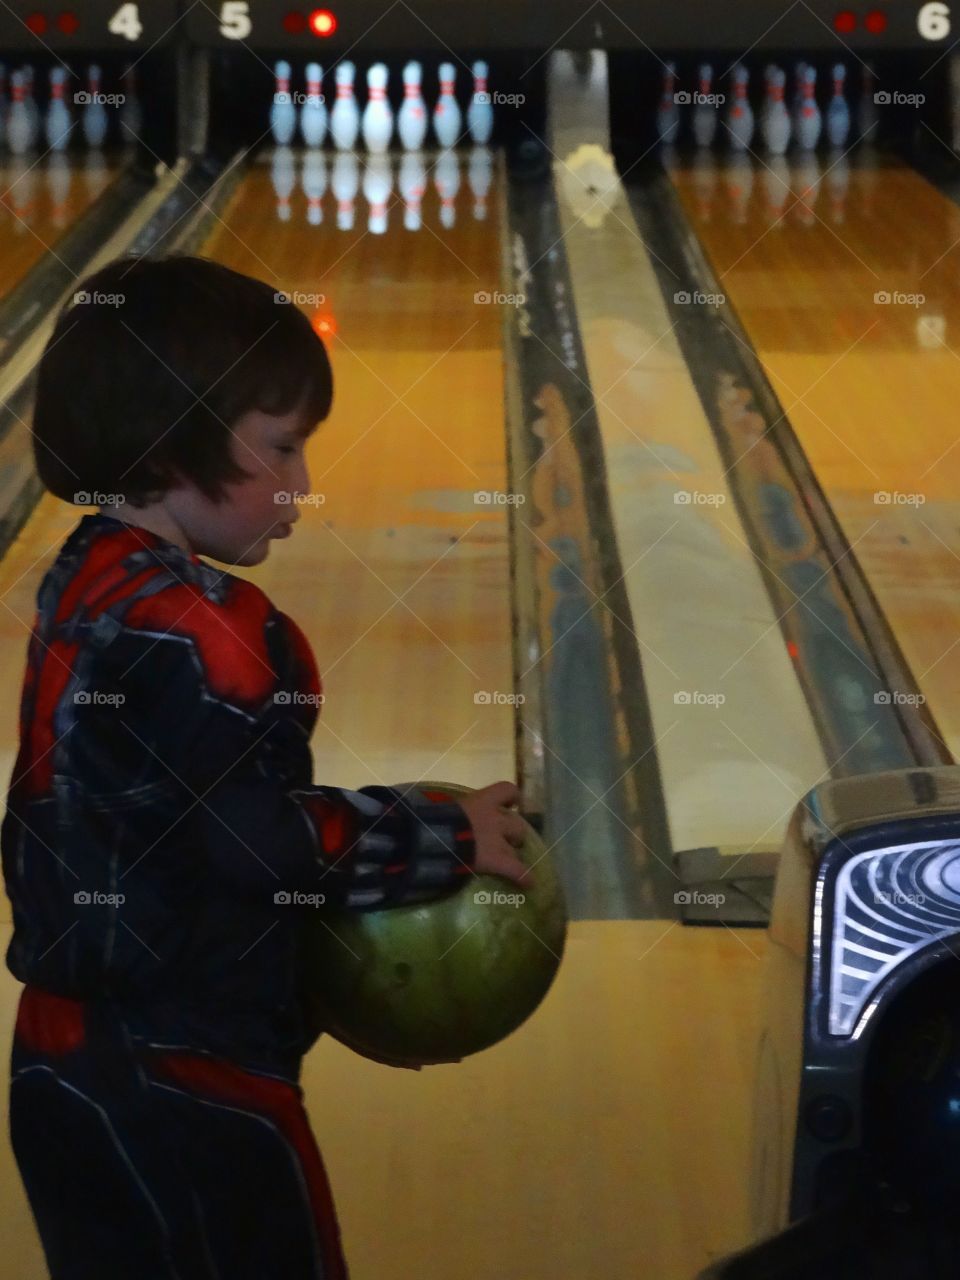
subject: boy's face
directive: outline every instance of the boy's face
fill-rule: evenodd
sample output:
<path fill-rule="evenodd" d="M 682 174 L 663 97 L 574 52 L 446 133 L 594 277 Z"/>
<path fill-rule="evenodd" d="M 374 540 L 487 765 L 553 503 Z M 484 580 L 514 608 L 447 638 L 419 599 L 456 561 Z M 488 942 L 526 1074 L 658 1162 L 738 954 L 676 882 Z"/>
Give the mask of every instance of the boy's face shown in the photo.
<path fill-rule="evenodd" d="M 305 455 L 306 440 L 297 434 L 303 423 L 303 415 L 295 409 L 283 417 L 274 417 L 252 409 L 233 425 L 232 456 L 253 478 L 227 484 L 223 501 L 216 505 L 193 486 L 168 491 L 164 504 L 182 529 L 196 554 L 208 556 L 227 564 L 254 565 L 266 559 L 271 539 L 289 535 L 292 525 L 299 519 L 299 508 L 289 497 L 310 490 Z M 288 502 L 278 501 L 277 494 L 288 494 Z"/>

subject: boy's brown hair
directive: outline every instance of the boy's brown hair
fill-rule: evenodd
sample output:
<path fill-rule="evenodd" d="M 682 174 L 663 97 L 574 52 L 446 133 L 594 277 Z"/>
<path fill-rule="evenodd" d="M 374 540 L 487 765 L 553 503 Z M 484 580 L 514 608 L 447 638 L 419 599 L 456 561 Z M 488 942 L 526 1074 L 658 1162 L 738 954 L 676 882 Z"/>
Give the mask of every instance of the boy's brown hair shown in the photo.
<path fill-rule="evenodd" d="M 251 409 L 282 416 L 300 407 L 304 437 L 330 412 L 333 381 L 326 350 L 305 315 L 268 284 L 203 258 L 172 255 L 161 258 L 119 258 L 85 279 L 60 314 L 39 364 L 33 424 L 33 446 L 36 468 L 45 488 L 71 504 L 78 494 L 120 494 L 137 506 L 158 499 L 181 474 L 213 501 L 221 500 L 224 482 L 243 480 L 248 474 L 230 457 L 230 436 L 235 422 Z"/>

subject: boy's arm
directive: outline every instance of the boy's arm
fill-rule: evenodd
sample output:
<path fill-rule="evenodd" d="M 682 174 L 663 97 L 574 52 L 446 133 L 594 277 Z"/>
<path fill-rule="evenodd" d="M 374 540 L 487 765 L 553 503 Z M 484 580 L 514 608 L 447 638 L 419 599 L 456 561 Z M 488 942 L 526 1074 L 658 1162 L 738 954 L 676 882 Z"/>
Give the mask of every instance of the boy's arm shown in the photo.
<path fill-rule="evenodd" d="M 297 890 L 325 895 L 326 903 L 360 910 L 429 900 L 453 891 L 470 876 L 475 859 L 473 832 L 465 811 L 457 804 L 424 804 L 406 800 L 395 787 L 369 786 L 356 791 L 311 784 L 312 764 L 306 731 L 291 714 L 272 709 L 270 727 L 225 701 L 212 699 L 188 645 L 153 640 L 149 659 L 150 695 L 141 687 L 143 667 L 121 670 L 130 663 L 100 663 L 96 687 L 124 693 L 114 704 L 104 699 L 75 707 L 70 758 L 89 804 L 148 830 L 152 850 L 169 840 L 191 844 L 225 891 L 256 897 Z"/>

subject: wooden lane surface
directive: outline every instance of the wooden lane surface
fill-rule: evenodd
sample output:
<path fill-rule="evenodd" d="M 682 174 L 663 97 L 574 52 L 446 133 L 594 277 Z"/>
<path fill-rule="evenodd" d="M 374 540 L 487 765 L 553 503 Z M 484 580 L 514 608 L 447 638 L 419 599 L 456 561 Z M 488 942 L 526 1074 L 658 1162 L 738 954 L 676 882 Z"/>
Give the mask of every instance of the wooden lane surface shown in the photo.
<path fill-rule="evenodd" d="M 122 162 L 119 158 L 92 152 L 82 155 L 48 154 L 39 159 L 34 156 L 18 158 L 7 155 L 0 167 L 0 298 L 15 287 L 48 251 L 53 250 L 65 230 L 82 215 L 115 176 Z"/>
<path fill-rule="evenodd" d="M 960 447 L 954 409 L 960 377 L 959 211 L 911 169 L 856 154 L 853 166 L 821 156 L 821 172 L 797 163 L 749 172 L 703 158 L 672 173 L 680 199 L 828 497 L 953 755 L 960 750 L 960 482 Z"/>

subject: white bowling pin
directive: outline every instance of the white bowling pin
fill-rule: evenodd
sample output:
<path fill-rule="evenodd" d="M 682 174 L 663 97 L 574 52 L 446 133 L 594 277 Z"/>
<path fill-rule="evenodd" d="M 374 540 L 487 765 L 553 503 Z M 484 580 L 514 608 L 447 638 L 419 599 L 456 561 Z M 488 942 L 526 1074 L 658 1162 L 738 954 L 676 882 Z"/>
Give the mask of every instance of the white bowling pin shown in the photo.
<path fill-rule="evenodd" d="M 846 143 L 850 128 L 850 113 L 844 94 L 846 67 L 838 62 L 833 68 L 833 94 L 827 109 L 826 118 L 826 130 L 828 139 L 832 147 L 843 147 Z"/>
<path fill-rule="evenodd" d="M 64 98 L 66 73 L 63 67 L 53 67 L 49 72 L 50 90 L 50 97 L 45 120 L 45 134 L 48 148 L 56 153 L 66 148 L 74 124 Z"/>
<path fill-rule="evenodd" d="M 336 91 L 336 99 L 330 115 L 330 134 L 336 148 L 341 151 L 350 151 L 356 142 L 360 123 L 360 116 L 354 95 L 355 66 L 352 62 L 346 61 L 339 63 L 335 71 Z"/>
<path fill-rule="evenodd" d="M 124 143 L 130 145 L 139 141 L 143 127 L 143 117 L 141 103 L 137 92 L 136 75 L 133 67 L 128 67 L 123 74 L 123 101 L 120 107 L 119 119 L 121 138 Z"/>
<path fill-rule="evenodd" d="M 349 151 L 342 151 L 335 159 L 332 172 L 331 186 L 337 202 L 337 225 L 339 230 L 350 230 L 354 227 L 355 207 L 355 200 L 360 184 L 359 162 L 356 153 Z"/>
<path fill-rule="evenodd" d="M 290 90 L 291 68 L 289 62 L 282 60 L 276 63 L 274 69 L 276 85 L 270 112 L 270 127 L 274 142 L 281 147 L 287 146 L 293 138 L 297 119 L 297 115 Z"/>
<path fill-rule="evenodd" d="M 308 223 L 313 226 L 319 225 L 323 222 L 322 199 L 327 187 L 327 172 L 326 159 L 323 153 L 317 150 L 310 150 L 304 155 L 302 173 L 302 187 L 308 201 L 307 214 Z"/>
<path fill-rule="evenodd" d="M 384 63 L 376 63 L 370 67 L 367 73 L 368 99 L 363 112 L 361 126 L 363 139 L 367 149 L 372 154 L 382 154 L 388 150 L 393 130 L 393 114 L 387 98 L 388 69 Z"/>
<path fill-rule="evenodd" d="M 732 75 L 734 92 L 727 120 L 731 148 L 735 151 L 743 151 L 749 148 L 754 128 L 754 118 L 747 94 L 749 71 L 741 64 L 735 64 Z"/>
<path fill-rule="evenodd" d="M 363 193 L 369 205 L 368 229 L 373 235 L 386 233 L 388 221 L 388 209 L 387 205 L 392 189 L 392 175 L 389 157 L 381 154 L 372 156 L 366 163 L 363 181 Z"/>
<path fill-rule="evenodd" d="M 311 62 L 306 68 L 307 95 L 300 112 L 300 129 L 305 145 L 311 149 L 322 146 L 327 130 L 328 115 L 322 92 L 322 69 L 319 63 Z"/>
<path fill-rule="evenodd" d="M 423 154 L 419 152 L 409 152 L 403 155 L 400 166 L 398 186 L 404 202 L 404 226 L 406 230 L 415 231 L 421 227 L 421 204 L 426 185 L 426 170 Z"/>
<path fill-rule="evenodd" d="M 108 126 L 108 117 L 106 107 L 102 100 L 101 68 L 97 65 L 90 65 L 87 74 L 89 100 L 84 106 L 81 113 L 82 129 L 88 146 L 95 149 L 101 147 L 106 137 Z"/>
<path fill-rule="evenodd" d="M 35 137 L 26 101 L 26 89 L 23 71 L 14 71 L 10 77 L 11 87 L 11 103 L 7 121 L 7 142 L 12 155 L 23 155 L 34 145 Z"/>
<path fill-rule="evenodd" d="M 398 134 L 403 148 L 407 151 L 418 151 L 422 146 L 427 131 L 427 116 L 425 104 L 422 95 L 422 68 L 418 62 L 410 61 L 403 68 L 404 99 L 399 112 L 397 122 Z"/>
<path fill-rule="evenodd" d="M 489 148 L 478 146 L 473 148 L 470 158 L 468 170 L 468 184 L 474 197 L 474 220 L 485 221 L 487 214 L 487 198 L 492 183 L 493 169 L 493 156 Z"/>
<path fill-rule="evenodd" d="M 796 129 L 796 137 L 799 147 L 805 151 L 815 149 L 819 140 L 821 129 L 821 114 L 815 98 L 816 68 L 807 65 L 803 75 L 803 97 Z"/>
<path fill-rule="evenodd" d="M 489 142 L 493 126 L 493 107 L 487 87 L 488 65 L 485 61 L 475 61 L 471 69 L 474 81 L 474 91 L 467 113 L 467 123 L 471 139 L 475 144 L 483 146 Z"/>
<path fill-rule="evenodd" d="M 0 146 L 3 142 L 5 137 L 8 106 L 6 91 L 6 66 L 0 62 Z"/>
<path fill-rule="evenodd" d="M 438 158 L 434 170 L 434 183 L 441 200 L 440 220 L 443 227 L 450 230 L 454 227 L 456 218 L 455 201 L 460 185 L 460 174 L 458 157 L 453 150 L 445 149 Z"/>
<path fill-rule="evenodd" d="M 274 191 L 277 198 L 276 213 L 279 221 L 288 222 L 291 216 L 290 197 L 296 184 L 295 161 L 293 151 L 286 145 L 274 149 L 271 166 L 271 178 Z"/>
<path fill-rule="evenodd" d="M 784 102 L 785 71 L 776 67 L 771 67 L 767 82 L 768 107 L 760 130 L 768 151 L 773 155 L 783 155 L 786 151 L 791 137 L 791 121 Z"/>
<path fill-rule="evenodd" d="M 796 123 L 803 100 L 803 79 L 807 64 L 802 60 L 795 63 L 794 70 L 793 92 L 790 102 L 790 110 L 795 131 Z"/>
<path fill-rule="evenodd" d="M 776 69 L 771 63 L 764 68 L 764 90 L 762 102 L 757 123 L 761 137 L 763 137 L 767 119 L 770 113 L 771 99 L 769 90 L 770 86 L 771 77 Z"/>
<path fill-rule="evenodd" d="M 456 145 L 461 133 L 461 112 L 455 97 L 455 84 L 456 72 L 453 63 L 445 62 L 439 66 L 440 95 L 433 112 L 433 125 L 436 138 L 441 148 L 447 149 Z"/>
<path fill-rule="evenodd" d="M 658 137 L 661 143 L 669 145 L 674 142 L 679 131 L 680 123 L 679 107 L 675 100 L 676 67 L 674 62 L 668 62 L 664 66 L 660 99 L 656 114 L 656 124 Z"/>
<path fill-rule="evenodd" d="M 713 68 L 708 64 L 702 64 L 699 69 L 699 84 L 698 99 L 694 106 L 691 121 L 694 139 L 697 147 L 709 147 L 713 142 L 717 125 L 717 109 L 715 104 L 703 100 L 713 97 L 712 88 Z"/>

